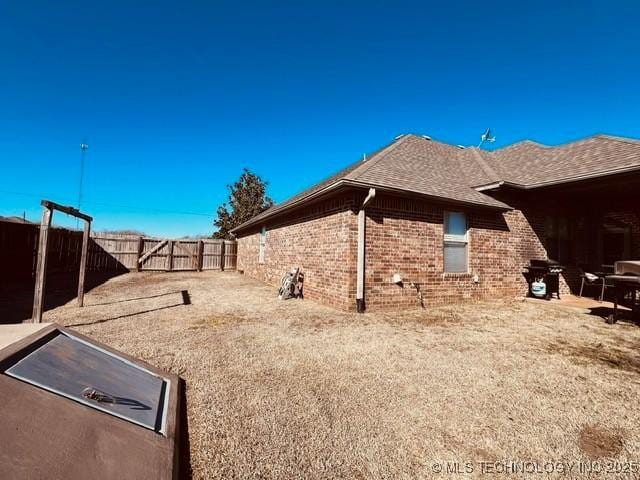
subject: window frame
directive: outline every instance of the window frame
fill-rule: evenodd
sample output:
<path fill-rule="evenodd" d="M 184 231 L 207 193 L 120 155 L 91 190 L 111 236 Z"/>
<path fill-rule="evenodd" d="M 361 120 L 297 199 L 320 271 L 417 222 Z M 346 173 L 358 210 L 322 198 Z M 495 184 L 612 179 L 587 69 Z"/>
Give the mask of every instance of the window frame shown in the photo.
<path fill-rule="evenodd" d="M 444 274 L 458 275 L 470 273 L 469 263 L 470 257 L 470 245 L 469 222 L 468 213 L 461 211 L 445 211 L 443 217 L 443 270 Z M 446 252 L 447 244 L 464 245 L 465 251 L 465 271 L 451 271 L 447 270 L 446 259 Z M 447 233 L 447 229 L 449 222 L 449 217 L 453 214 L 458 214 L 464 216 L 465 226 L 465 234 L 451 234 Z"/>

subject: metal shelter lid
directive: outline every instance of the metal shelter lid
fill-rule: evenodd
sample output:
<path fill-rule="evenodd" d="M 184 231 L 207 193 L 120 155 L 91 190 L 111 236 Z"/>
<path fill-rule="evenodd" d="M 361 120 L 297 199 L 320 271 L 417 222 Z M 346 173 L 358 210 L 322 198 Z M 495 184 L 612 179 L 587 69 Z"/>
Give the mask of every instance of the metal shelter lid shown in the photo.
<path fill-rule="evenodd" d="M 167 394 L 168 380 L 158 376 L 140 366 L 90 343 L 62 332 L 57 334 L 6 369 L 5 374 L 35 386 L 160 433 L 164 432 L 165 416 L 165 405 Z"/>

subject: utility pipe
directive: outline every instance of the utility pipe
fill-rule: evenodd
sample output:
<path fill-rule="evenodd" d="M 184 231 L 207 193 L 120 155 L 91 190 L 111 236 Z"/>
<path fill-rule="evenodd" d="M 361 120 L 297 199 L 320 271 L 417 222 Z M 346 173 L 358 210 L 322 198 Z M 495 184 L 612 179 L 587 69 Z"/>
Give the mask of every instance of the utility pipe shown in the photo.
<path fill-rule="evenodd" d="M 365 258 L 365 229 L 366 223 L 365 208 L 374 198 L 376 194 L 376 190 L 374 188 L 370 188 L 368 194 L 363 203 L 358 213 L 358 231 L 357 254 L 357 285 L 356 304 L 358 313 L 363 313 L 365 309 L 364 294 L 364 280 Z"/>

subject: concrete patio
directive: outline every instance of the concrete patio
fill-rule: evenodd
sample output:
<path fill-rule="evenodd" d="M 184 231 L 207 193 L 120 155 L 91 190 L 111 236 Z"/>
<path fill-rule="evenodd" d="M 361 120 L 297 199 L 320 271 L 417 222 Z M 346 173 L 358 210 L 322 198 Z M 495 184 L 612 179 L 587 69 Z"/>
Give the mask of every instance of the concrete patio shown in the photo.
<path fill-rule="evenodd" d="M 562 295 L 560 299 L 555 299 L 548 300 L 533 298 L 526 298 L 526 301 L 535 304 L 539 304 L 573 310 L 582 313 L 590 314 L 602 317 L 604 321 L 609 314 L 613 313 L 614 305 L 612 301 L 605 300 L 601 301 L 590 297 L 573 295 Z M 618 305 L 620 320 L 625 321 L 625 320 L 632 321 L 631 309 L 622 305 Z"/>

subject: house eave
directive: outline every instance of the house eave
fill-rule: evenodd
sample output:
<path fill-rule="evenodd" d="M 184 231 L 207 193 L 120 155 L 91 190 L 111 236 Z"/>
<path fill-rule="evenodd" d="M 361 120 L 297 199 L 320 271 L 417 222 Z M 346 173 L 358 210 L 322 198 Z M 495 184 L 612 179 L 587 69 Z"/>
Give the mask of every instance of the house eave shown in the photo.
<path fill-rule="evenodd" d="M 272 213 L 261 216 L 257 216 L 230 230 L 234 235 L 255 225 L 259 225 L 288 212 L 302 205 L 334 193 L 341 189 L 346 188 L 366 189 L 373 188 L 379 191 L 404 196 L 409 196 L 442 204 L 454 205 L 464 208 L 483 209 L 502 212 L 510 210 L 513 208 L 505 204 L 494 204 L 466 201 L 426 194 L 410 190 L 397 188 L 345 179 L 342 179 L 312 194 L 297 200 L 279 209 L 275 209 Z"/>
<path fill-rule="evenodd" d="M 474 208 L 487 209 L 497 211 L 505 211 L 512 210 L 512 207 L 502 203 L 498 204 L 493 204 L 460 200 L 428 194 L 406 189 L 400 189 L 377 184 L 372 184 L 353 181 L 346 181 L 347 184 L 355 187 L 364 188 L 374 188 L 379 191 L 400 195 L 408 195 L 413 197 L 432 201 L 441 204 L 446 204 L 455 205 L 468 208 Z"/>
<path fill-rule="evenodd" d="M 240 231 L 250 227 L 264 222 L 299 206 L 305 203 L 310 202 L 320 197 L 324 196 L 337 190 L 345 184 L 344 180 L 341 180 L 329 185 L 307 196 L 301 198 L 287 205 L 279 208 L 276 205 L 272 213 L 261 216 L 259 215 L 230 230 L 230 233 L 235 234 Z M 264 212 L 265 214 L 268 210 Z"/>
<path fill-rule="evenodd" d="M 622 174 L 640 172 L 640 165 L 631 165 L 598 172 L 582 174 L 555 180 L 525 184 L 521 183 L 506 181 L 495 182 L 474 187 L 475 190 L 480 192 L 498 189 L 502 187 L 510 188 L 518 190 L 533 190 L 542 188 L 575 183 L 583 181 L 592 180 L 609 177 Z"/>

